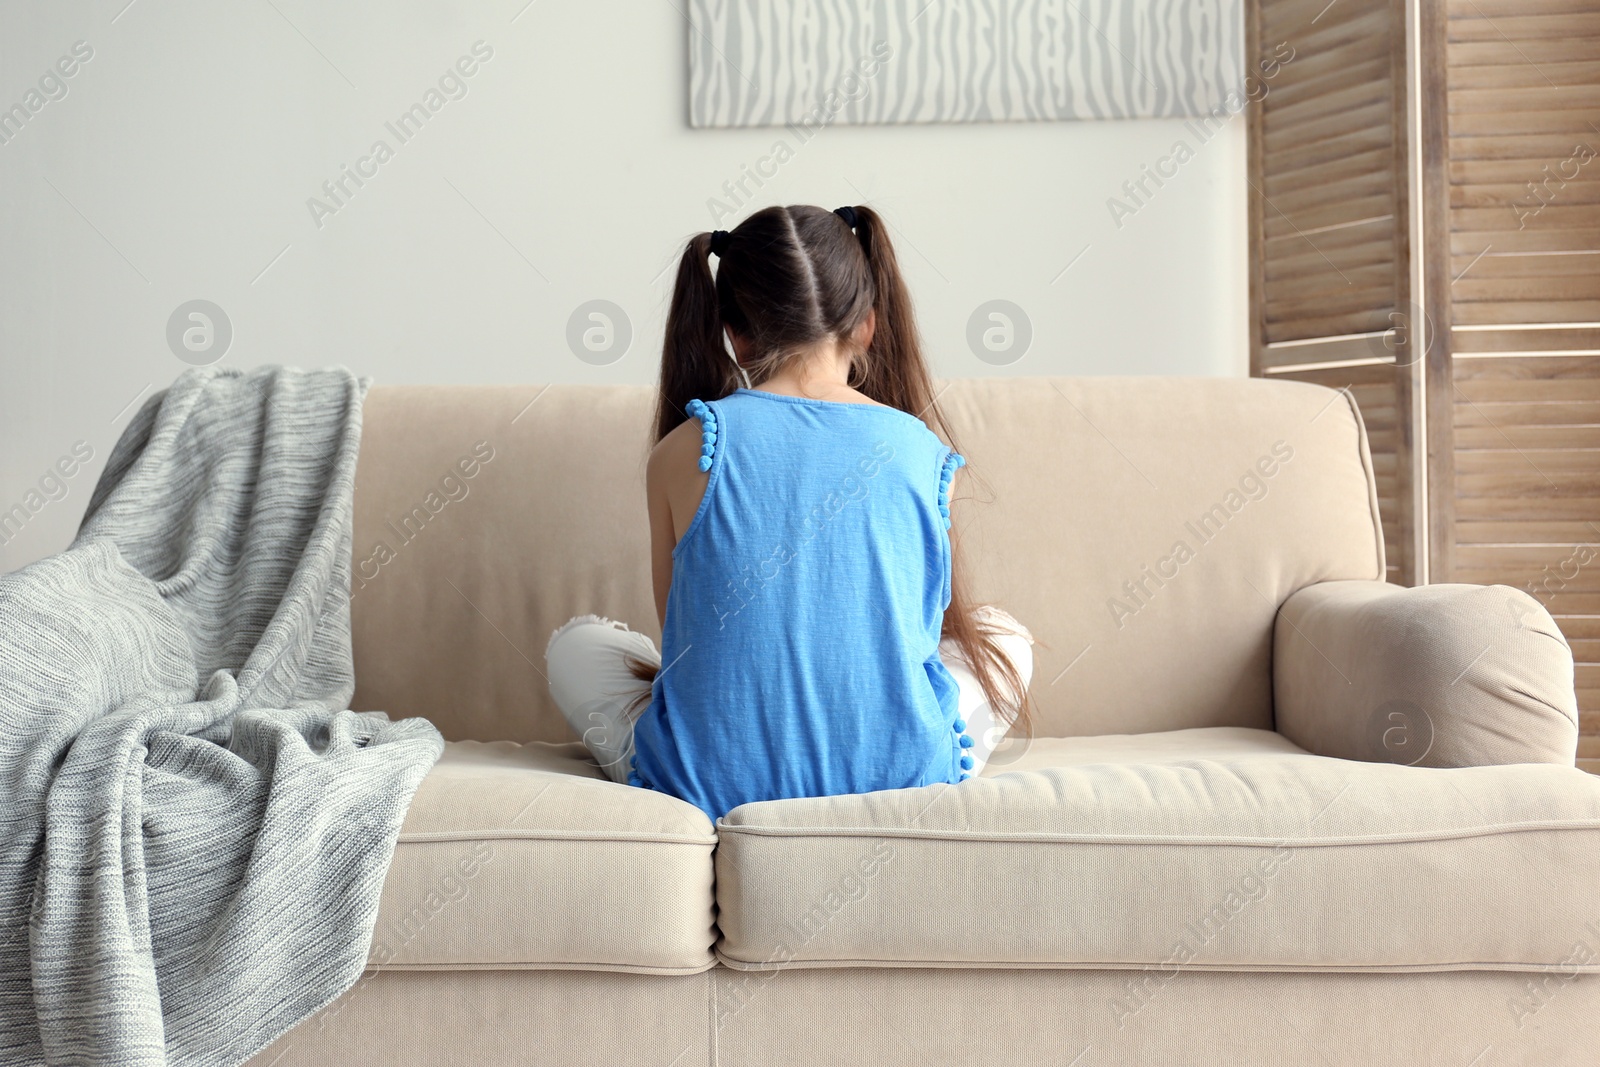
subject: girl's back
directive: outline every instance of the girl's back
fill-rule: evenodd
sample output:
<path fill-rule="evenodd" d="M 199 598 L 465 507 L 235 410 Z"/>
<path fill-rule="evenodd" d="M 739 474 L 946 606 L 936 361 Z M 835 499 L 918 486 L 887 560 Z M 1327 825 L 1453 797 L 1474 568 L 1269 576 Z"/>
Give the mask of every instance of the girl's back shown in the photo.
<path fill-rule="evenodd" d="M 546 652 L 552 695 L 607 777 L 687 799 L 715 818 L 744 802 L 955 783 L 977 772 L 1009 725 L 1029 728 L 1025 693 L 1032 663 L 1027 630 L 999 609 L 972 604 L 949 535 L 949 486 L 960 459 L 942 416 L 885 221 L 865 205 L 827 211 L 807 205 L 759 209 L 732 229 L 691 236 L 679 261 L 664 339 L 654 448 L 645 474 L 655 591 L 663 647 L 613 619 L 581 615 L 553 633 Z"/>
<path fill-rule="evenodd" d="M 939 656 L 941 626 L 950 595 L 951 557 L 947 528 L 949 481 L 962 460 L 916 417 L 891 406 L 818 400 L 741 388 L 720 400 L 689 404 L 701 427 L 707 479 L 702 500 L 674 549 L 659 670 L 647 708 L 636 724 L 632 782 L 669 792 L 715 814 L 752 800 L 840 794 L 959 781 L 966 739 L 957 711 L 957 687 Z"/>

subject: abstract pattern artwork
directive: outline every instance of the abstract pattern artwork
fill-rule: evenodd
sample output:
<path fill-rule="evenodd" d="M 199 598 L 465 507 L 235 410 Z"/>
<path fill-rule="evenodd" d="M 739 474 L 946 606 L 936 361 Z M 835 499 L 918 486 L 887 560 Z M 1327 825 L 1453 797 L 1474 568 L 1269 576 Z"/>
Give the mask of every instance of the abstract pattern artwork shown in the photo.
<path fill-rule="evenodd" d="M 1238 88 L 1242 75 L 1242 15 L 1239 0 L 689 0 L 690 123 L 696 127 L 974 122 L 1182 117 L 1208 114 Z"/>

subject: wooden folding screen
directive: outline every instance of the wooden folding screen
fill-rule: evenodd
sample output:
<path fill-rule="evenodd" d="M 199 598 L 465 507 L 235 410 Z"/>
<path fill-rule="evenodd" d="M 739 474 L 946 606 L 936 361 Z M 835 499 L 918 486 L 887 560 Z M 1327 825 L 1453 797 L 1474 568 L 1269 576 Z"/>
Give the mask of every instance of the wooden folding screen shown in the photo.
<path fill-rule="evenodd" d="M 1451 580 L 1510 585 L 1530 590 L 1555 616 L 1575 652 L 1581 725 L 1580 760 L 1600 772 L 1600 283 L 1600 0 L 1451 0 L 1447 19 L 1435 14 L 1423 30 L 1443 43 L 1447 74 L 1448 229 L 1441 239 L 1449 258 L 1453 402 L 1455 514 Z"/>
<path fill-rule="evenodd" d="M 1554 613 L 1575 652 L 1582 733 L 1580 764 L 1600 772 L 1600 0 L 1415 0 L 1409 13 L 1403 0 L 1248 0 L 1246 56 L 1271 59 L 1286 40 L 1296 52 L 1250 109 L 1253 374 L 1307 379 L 1352 389 L 1371 430 L 1393 581 L 1503 584 L 1527 590 Z"/>

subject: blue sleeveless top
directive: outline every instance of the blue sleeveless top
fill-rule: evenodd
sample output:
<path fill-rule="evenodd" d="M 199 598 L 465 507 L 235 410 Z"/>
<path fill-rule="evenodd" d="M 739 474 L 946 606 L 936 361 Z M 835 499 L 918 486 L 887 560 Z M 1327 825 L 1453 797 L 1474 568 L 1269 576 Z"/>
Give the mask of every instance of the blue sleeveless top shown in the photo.
<path fill-rule="evenodd" d="M 813 400 L 742 388 L 724 399 L 686 406 L 702 428 L 701 469 L 710 473 L 703 500 L 675 548 L 658 671 L 649 705 L 637 721 L 630 783 L 681 797 L 716 818 L 744 802 L 914 787 L 967 778 L 972 741 L 957 714 L 957 686 L 937 654 L 943 616 L 950 599 L 949 485 L 955 469 L 965 463 L 916 417 L 892 407 Z"/>

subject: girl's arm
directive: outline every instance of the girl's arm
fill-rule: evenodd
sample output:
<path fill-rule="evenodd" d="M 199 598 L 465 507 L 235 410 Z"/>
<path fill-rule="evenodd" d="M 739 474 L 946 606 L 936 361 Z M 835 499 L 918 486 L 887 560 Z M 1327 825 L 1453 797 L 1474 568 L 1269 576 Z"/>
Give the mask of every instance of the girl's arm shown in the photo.
<path fill-rule="evenodd" d="M 701 440 L 700 424 L 691 418 L 670 432 L 654 448 L 649 458 L 646 473 L 647 502 L 650 528 L 654 598 L 659 620 L 664 627 L 667 599 L 672 580 L 674 548 L 698 510 L 710 477 L 698 469 Z"/>
<path fill-rule="evenodd" d="M 664 626 L 667 596 L 671 585 L 673 560 L 672 553 L 677 540 L 666 482 L 664 451 L 659 445 L 652 453 L 646 471 L 646 485 L 651 544 L 652 573 L 655 604 L 659 622 Z"/>

